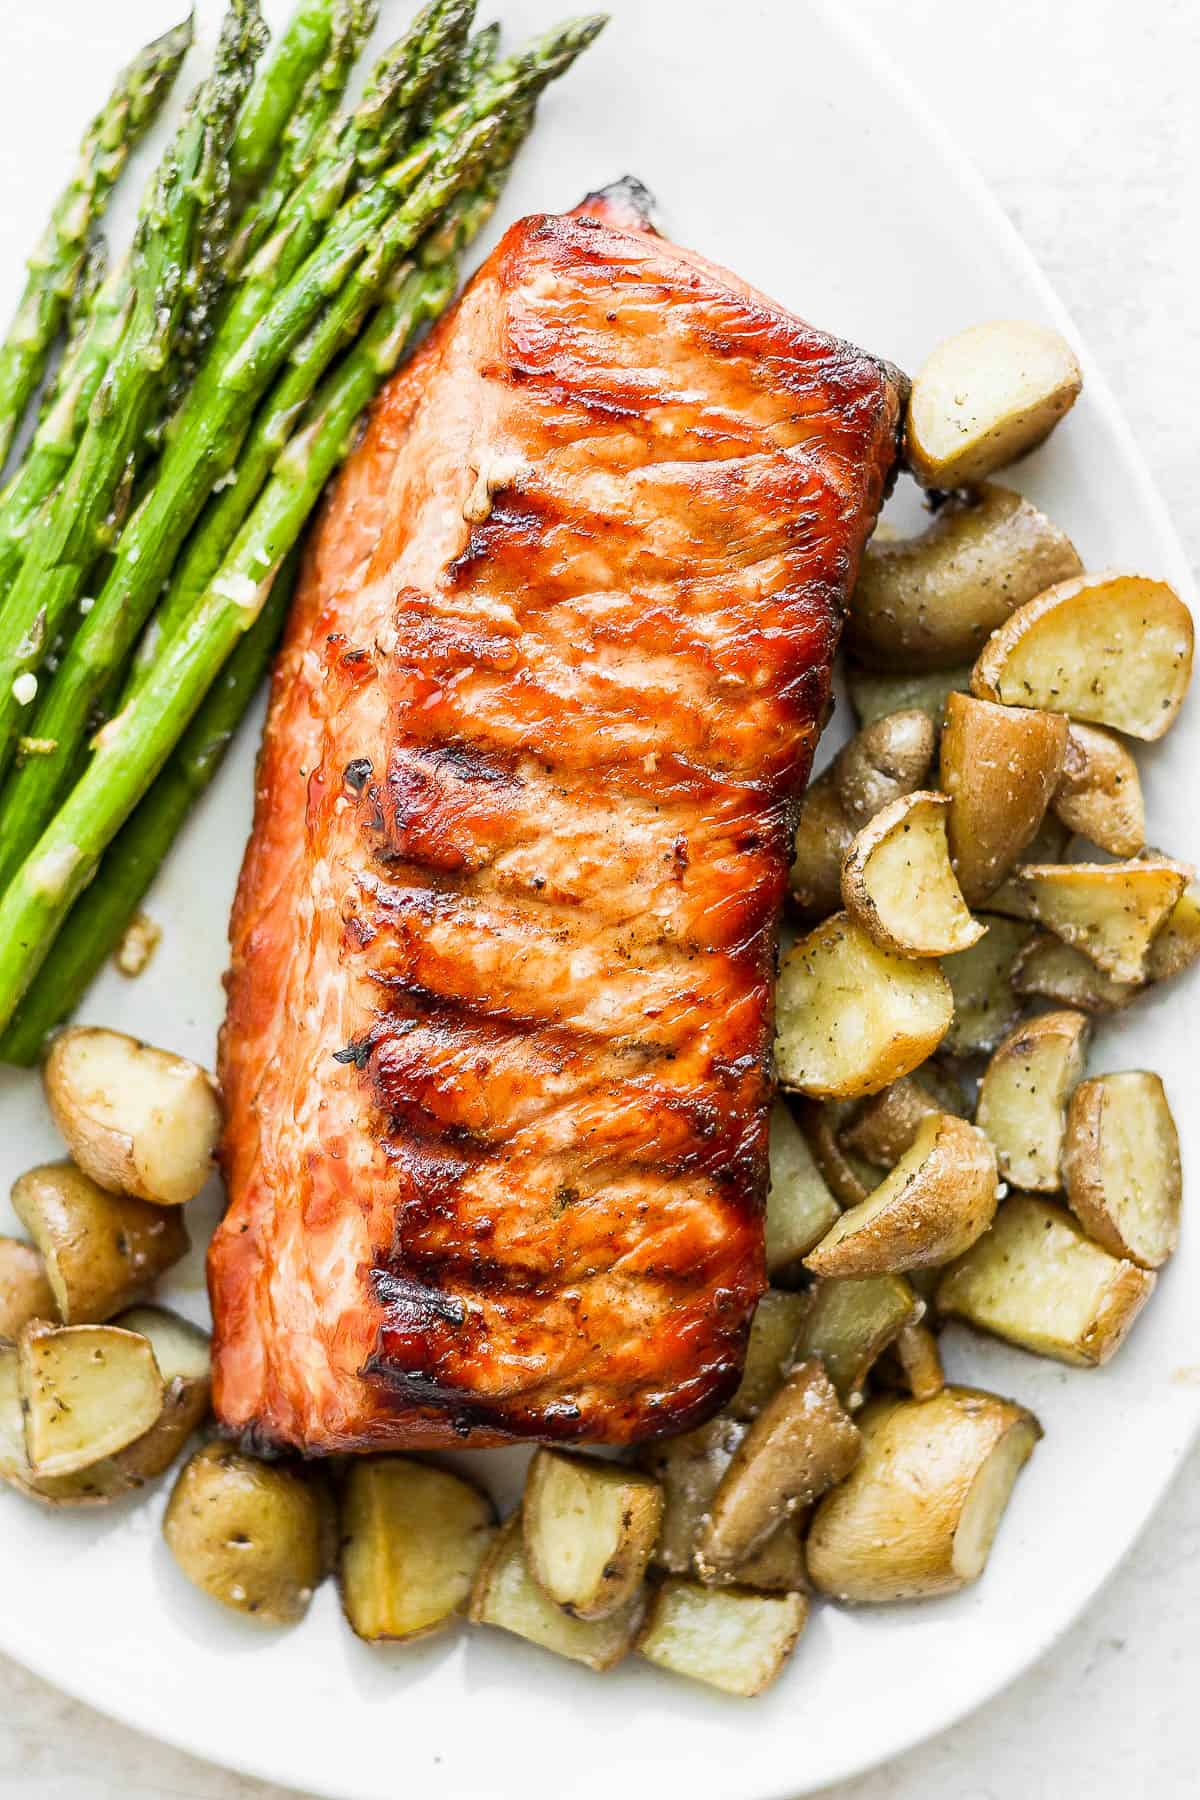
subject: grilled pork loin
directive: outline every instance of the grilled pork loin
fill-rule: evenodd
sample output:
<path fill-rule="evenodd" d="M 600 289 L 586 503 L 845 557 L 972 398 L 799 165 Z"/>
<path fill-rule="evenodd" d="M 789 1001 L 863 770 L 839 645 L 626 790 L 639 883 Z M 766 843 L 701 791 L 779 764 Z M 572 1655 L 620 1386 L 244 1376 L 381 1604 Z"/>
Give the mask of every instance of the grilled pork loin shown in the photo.
<path fill-rule="evenodd" d="M 902 380 L 893 369 L 805 324 L 705 259 L 643 230 L 624 202 L 595 200 L 573 215 L 526 218 L 511 229 L 452 313 L 382 396 L 319 521 L 273 685 L 250 838 L 233 917 L 228 1012 L 221 1048 L 229 1209 L 210 1251 L 217 1417 L 253 1444 L 323 1452 L 539 1439 L 623 1443 L 689 1427 L 716 1409 L 736 1385 L 748 1324 L 762 1287 L 774 958 L 794 809 L 825 714 L 842 609 L 895 460 Z"/>

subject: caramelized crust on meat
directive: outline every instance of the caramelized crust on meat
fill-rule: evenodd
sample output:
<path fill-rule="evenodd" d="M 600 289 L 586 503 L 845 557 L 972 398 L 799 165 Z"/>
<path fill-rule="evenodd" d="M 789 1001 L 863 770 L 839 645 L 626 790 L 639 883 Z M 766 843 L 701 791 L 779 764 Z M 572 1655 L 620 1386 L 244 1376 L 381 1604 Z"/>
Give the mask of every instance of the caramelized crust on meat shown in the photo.
<path fill-rule="evenodd" d="M 274 681 L 251 836 L 234 913 L 228 1015 L 221 1046 L 230 1208 L 210 1250 L 217 1416 L 253 1442 L 315 1452 L 533 1438 L 621 1443 L 692 1425 L 736 1386 L 748 1322 L 761 1289 L 774 952 L 795 806 L 826 709 L 840 614 L 894 461 L 901 381 L 888 367 L 800 322 L 726 273 L 595 201 L 579 216 L 527 218 L 512 229 L 450 317 L 387 391 L 323 513 Z"/>

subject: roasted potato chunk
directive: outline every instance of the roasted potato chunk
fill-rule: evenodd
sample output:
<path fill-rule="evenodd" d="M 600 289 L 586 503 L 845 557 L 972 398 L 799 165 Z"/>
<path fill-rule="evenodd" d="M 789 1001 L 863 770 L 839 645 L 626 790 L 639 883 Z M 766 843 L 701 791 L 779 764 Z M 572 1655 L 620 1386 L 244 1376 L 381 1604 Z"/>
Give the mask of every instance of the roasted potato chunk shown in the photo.
<path fill-rule="evenodd" d="M 976 1121 L 995 1149 L 1001 1176 L 1022 1188 L 1053 1192 L 1061 1186 L 1061 1157 L 1068 1099 L 1082 1075 L 1091 1027 L 1085 1015 L 1065 1010 L 1041 1015 L 1015 1028 L 994 1053 L 980 1084 Z"/>
<path fill-rule="evenodd" d="M 947 1113 L 963 1116 L 966 1110 L 963 1095 L 957 1083 L 936 1065 L 929 1062 L 885 1088 L 865 1102 L 855 1118 L 842 1130 L 842 1146 L 859 1154 L 878 1169 L 891 1169 L 911 1146 L 921 1121 L 936 1114 Z"/>
<path fill-rule="evenodd" d="M 527 1476 L 522 1508 L 525 1555 L 531 1574 L 549 1598 L 579 1619 L 604 1618 L 626 1606 L 638 1593 L 659 1535 L 664 1507 L 661 1489 L 651 1476 L 612 1462 L 542 1447 L 536 1453 Z"/>
<path fill-rule="evenodd" d="M 942 1278 L 935 1300 L 939 1311 L 1030 1351 L 1078 1366 L 1095 1366 L 1108 1362 L 1123 1342 L 1154 1287 L 1156 1275 L 1127 1260 L 1117 1259 L 1087 1238 L 1073 1217 L 1059 1206 L 1030 1195 L 1014 1194 L 1000 1208 L 994 1226 Z"/>
<path fill-rule="evenodd" d="M 845 677 L 851 703 L 861 729 L 871 725 L 878 719 L 901 711 L 916 710 L 926 714 L 936 734 L 941 729 L 947 695 L 953 691 L 969 692 L 972 668 L 970 664 L 923 674 L 886 674 L 866 669 L 852 662 L 846 665 Z"/>
<path fill-rule="evenodd" d="M 1134 1071 L 1106 1075 L 1081 1082 L 1072 1096 L 1063 1151 L 1063 1169 L 1068 1203 L 1091 1238 L 1116 1257 L 1130 1259 L 1145 1268 L 1156 1269 L 1168 1259 L 1177 1245 L 1182 1197 L 1182 1179 L 1178 1135 L 1162 1081 L 1152 1072 Z"/>
<path fill-rule="evenodd" d="M 1061 775 L 1053 800 L 1054 811 L 1068 829 L 1085 837 L 1118 858 L 1136 856 L 1145 844 L 1144 802 L 1137 766 L 1132 756 L 1114 735 L 1097 727 L 1070 722 Z"/>
<path fill-rule="evenodd" d="M 767 1197 L 765 1234 L 767 1271 L 769 1279 L 793 1267 L 824 1235 L 838 1216 L 839 1208 L 823 1178 L 806 1139 L 785 1102 L 777 1101 L 772 1110 L 770 1126 L 770 1183 Z"/>
<path fill-rule="evenodd" d="M 224 1443 L 214 1442 L 195 1452 L 184 1465 L 174 1485 L 163 1521 L 163 1536 L 181 1570 L 197 1587 L 222 1604 L 271 1625 L 293 1624 L 305 1616 L 314 1590 L 326 1574 L 326 1512 L 315 1484 L 280 1463 L 263 1463 Z"/>
<path fill-rule="evenodd" d="M 114 1486 L 111 1477 L 115 1459 L 107 1459 L 73 1474 L 62 1476 L 39 1476 L 34 1473 L 26 1453 L 24 1417 L 21 1404 L 17 1348 L 10 1345 L 0 1345 L 0 1480 L 25 1496 L 52 1505 L 92 1505 L 106 1502 L 118 1493 L 128 1491 L 126 1482 Z"/>
<path fill-rule="evenodd" d="M 891 1275 L 847 1280 L 819 1280 L 812 1290 L 795 1350 L 796 1359 L 819 1357 L 842 1403 L 852 1409 L 860 1403 L 864 1385 L 875 1362 L 908 1324 L 918 1321 L 924 1309 L 909 1283 L 901 1275 Z"/>
<path fill-rule="evenodd" d="M 163 1205 L 181 1204 L 197 1194 L 209 1175 L 220 1126 L 220 1113 L 213 1081 L 196 1063 L 146 1045 L 121 1033 L 90 1027 L 71 1027 L 56 1037 L 45 1066 L 44 1081 L 50 1108 L 77 1165 L 104 1189 Z"/>
<path fill-rule="evenodd" d="M 1081 572 L 1082 565 L 1071 541 L 1028 500 L 1006 487 L 989 484 L 943 503 L 923 532 L 913 538 L 873 539 L 866 545 L 847 621 L 846 644 L 851 656 L 894 675 L 895 670 L 950 670 L 974 660 L 989 636 L 1015 609 L 1053 584 Z"/>
<path fill-rule="evenodd" d="M 919 1065 L 933 1052 L 950 1025 L 953 1001 L 948 983 L 933 960 L 913 961 L 882 948 L 845 914 L 837 914 L 799 941 L 782 963 L 777 991 L 777 1065 L 782 1086 L 820 1098 L 851 1097 L 874 1092 Z"/>
<path fill-rule="evenodd" d="M 841 864 L 856 832 L 888 803 L 920 787 L 932 764 L 935 742 L 934 726 L 922 711 L 898 712 L 875 721 L 844 746 L 827 770 L 811 784 L 803 799 L 795 837 L 791 884 L 793 900 L 801 913 L 818 918 L 840 907 Z"/>
<path fill-rule="evenodd" d="M 533 1577 L 524 1550 L 522 1521 L 518 1512 L 502 1525 L 479 1569 L 470 1600 L 469 1615 L 472 1622 L 491 1625 L 510 1632 L 559 1655 L 585 1664 L 596 1671 L 613 1667 L 631 1648 L 643 1610 L 640 1593 L 603 1618 L 583 1619 L 573 1616 L 551 1601 Z"/>
<path fill-rule="evenodd" d="M 636 1646 L 642 1656 L 659 1667 L 743 1698 L 761 1693 L 779 1674 L 806 1622 L 809 1604 L 803 1594 L 770 1595 L 708 1588 L 694 1582 L 671 1577 L 653 1592 Z"/>
<path fill-rule="evenodd" d="M 351 1464 L 339 1500 L 339 1575 L 343 1612 L 356 1635 L 369 1642 L 411 1639 L 435 1631 L 465 1609 L 476 1575 L 492 1540 L 495 1515 L 489 1498 L 473 1484 L 448 1471 L 397 1455 L 355 1459 Z"/>
<path fill-rule="evenodd" d="M 974 1389 L 950 1386 L 928 1399 L 880 1398 L 865 1408 L 861 1419 L 862 1455 L 847 1480 L 828 1494 L 817 1509 L 808 1537 L 809 1568 L 816 1587 L 835 1598 L 859 1604 L 924 1598 L 956 1591 L 979 1578 L 1017 1476 L 1042 1433 L 1034 1416 L 1018 1404 Z"/>
<path fill-rule="evenodd" d="M 1013 991 L 1020 996 L 1046 999 L 1058 1006 L 1095 1014 L 1104 1014 L 1123 1008 L 1141 989 L 1142 983 L 1116 981 L 1085 954 L 1048 933 L 1037 933 L 1022 947 L 1013 963 L 1011 977 Z"/>
<path fill-rule="evenodd" d="M 151 1345 L 143 1335 L 108 1325 L 58 1326 L 34 1320 L 24 1327 L 18 1342 L 18 1372 L 28 1460 L 35 1476 L 66 1476 L 99 1462 L 140 1438 L 156 1421 L 163 1407 L 164 1385 Z"/>
<path fill-rule="evenodd" d="M 794 1369 L 751 1425 L 722 1476 L 696 1540 L 695 1559 L 703 1577 L 729 1575 L 766 1542 L 781 1522 L 806 1507 L 849 1472 L 859 1453 L 859 1432 L 840 1402 L 821 1361 L 814 1357 Z"/>
<path fill-rule="evenodd" d="M 1081 576 L 1055 585 L 1019 609 L 989 640 L 972 670 L 971 691 L 979 698 L 1064 712 L 1075 720 L 1109 727 L 1139 739 L 1155 740 L 1165 733 L 1177 715 L 1191 676 L 1194 631 L 1190 612 L 1168 584 L 1137 575 L 1108 572 Z"/>
<path fill-rule="evenodd" d="M 1034 836 L 1060 783 L 1067 740 L 1067 720 L 1060 714 L 998 705 L 955 693 L 948 698 L 941 747 L 940 781 L 950 802 L 946 825 L 951 858 L 963 896 L 970 905 L 979 905 L 1000 885 Z"/>
<path fill-rule="evenodd" d="M 980 918 L 987 928 L 986 935 L 967 950 L 944 960 L 942 967 L 952 991 L 955 1013 L 942 1045 L 943 1051 L 955 1056 L 967 1057 L 992 1051 L 1020 1017 L 1020 1007 L 1009 980 L 1018 953 L 1033 934 L 1028 924 L 985 912 Z"/>
<path fill-rule="evenodd" d="M 1189 881 L 1188 867 L 1159 858 L 1145 858 L 1128 862 L 1022 865 L 1012 883 L 1027 905 L 1028 915 L 1067 943 L 1079 949 L 1118 981 L 1139 983 L 1145 975 L 1149 948 L 1158 930 L 1165 924 Z"/>
<path fill-rule="evenodd" d="M 1171 978 L 1185 970 L 1200 956 L 1200 886 L 1189 884 L 1180 896 L 1167 918 L 1154 935 L 1146 956 L 1145 973 L 1148 980 L 1156 982 Z"/>
<path fill-rule="evenodd" d="M 970 914 L 950 863 L 946 831 L 947 797 L 939 793 L 918 791 L 893 802 L 862 828 L 849 848 L 842 866 L 842 896 L 850 916 L 883 948 L 907 956 L 932 957 L 955 953 L 975 943 L 985 930 Z"/>
<path fill-rule="evenodd" d="M 101 1323 L 141 1298 L 157 1279 L 187 1253 L 189 1240 L 181 1215 L 135 1198 L 107 1192 L 69 1162 L 38 1166 L 19 1177 L 12 1190 L 12 1206 L 40 1251 L 59 1317 L 67 1324 Z"/>
<path fill-rule="evenodd" d="M 945 1385 L 945 1378 L 937 1339 L 924 1323 L 914 1323 L 905 1327 L 897 1337 L 892 1351 L 901 1370 L 904 1382 L 915 1400 L 926 1400 L 941 1392 Z"/>
<path fill-rule="evenodd" d="M 24 1325 L 36 1318 L 52 1321 L 58 1319 L 58 1311 L 41 1256 L 33 1245 L 11 1237 L 0 1236 L 0 1344 L 14 1344 Z"/>
<path fill-rule="evenodd" d="M 729 1404 L 729 1412 L 736 1418 L 746 1420 L 753 1418 L 779 1387 L 794 1358 L 794 1352 L 808 1304 L 808 1295 L 769 1288 L 759 1300 L 750 1329 L 740 1385 Z"/>
<path fill-rule="evenodd" d="M 165 1387 L 162 1409 L 148 1431 L 113 1458 L 112 1482 L 123 1482 L 126 1489 L 136 1488 L 164 1473 L 208 1414 L 211 1398 L 210 1340 L 207 1333 L 170 1310 L 154 1306 L 140 1306 L 119 1315 L 112 1323 L 125 1330 L 139 1333 L 149 1341 Z"/>
<path fill-rule="evenodd" d="M 914 380 L 907 418 L 906 458 L 913 475 L 925 487 L 946 491 L 981 481 L 1026 455 L 1046 438 L 1076 399 L 1083 383 L 1078 360 L 1059 332 L 1029 321 L 998 320 L 969 328 L 940 343 L 925 361 Z"/>

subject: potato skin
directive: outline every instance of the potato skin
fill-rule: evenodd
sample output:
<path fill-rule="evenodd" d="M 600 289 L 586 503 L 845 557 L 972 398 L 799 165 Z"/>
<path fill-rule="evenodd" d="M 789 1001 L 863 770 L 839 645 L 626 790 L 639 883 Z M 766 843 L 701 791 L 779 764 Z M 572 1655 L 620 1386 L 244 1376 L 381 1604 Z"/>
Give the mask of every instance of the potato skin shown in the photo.
<path fill-rule="evenodd" d="M 1061 714 L 1002 706 L 955 693 L 948 696 L 940 756 L 940 785 L 950 799 L 947 832 L 952 862 L 967 903 L 977 907 L 1000 885 L 1034 836 L 1059 785 L 1067 742 L 1067 720 Z"/>
<path fill-rule="evenodd" d="M 13 1206 L 40 1249 L 63 1323 L 103 1323 L 141 1298 L 161 1275 L 188 1252 L 189 1238 L 180 1212 L 104 1190 L 68 1161 L 30 1169 L 13 1185 Z"/>
<path fill-rule="evenodd" d="M 33 1246 L 15 1238 L 0 1235 L 0 1344 L 15 1342 L 23 1326 L 33 1319 L 55 1320 L 58 1316 L 57 1307 L 40 1255 Z"/>
<path fill-rule="evenodd" d="M 1061 776 L 1052 802 L 1056 815 L 1070 830 L 1083 835 L 1117 858 L 1135 856 L 1145 845 L 1144 803 L 1136 761 L 1114 735 L 1097 727 L 1071 722 L 1069 726 Z"/>
<path fill-rule="evenodd" d="M 1179 1233 L 1182 1181 L 1178 1136 L 1161 1078 L 1150 1071 L 1134 1071 L 1081 1081 L 1071 1098 L 1063 1149 L 1063 1171 L 1068 1204 L 1091 1238 L 1114 1257 L 1130 1260 L 1149 1270 L 1161 1267 L 1175 1251 Z M 1136 1193 L 1144 1177 L 1157 1188 L 1149 1197 L 1154 1217 L 1149 1229 L 1135 1206 L 1134 1230 L 1122 1225 L 1122 1202 L 1129 1195 L 1109 1193 L 1105 1175 L 1111 1149 L 1124 1156 Z M 1121 1107 L 1135 1106 L 1138 1116 L 1134 1129 L 1122 1131 Z"/>
<path fill-rule="evenodd" d="M 868 667 L 923 673 L 974 661 L 989 635 L 1019 606 L 1054 583 L 1079 573 L 1082 566 L 1072 542 L 1026 498 L 1007 488 L 987 482 L 974 492 L 946 501 L 923 532 L 911 539 L 871 540 L 865 548 L 847 623 L 847 652 Z"/>

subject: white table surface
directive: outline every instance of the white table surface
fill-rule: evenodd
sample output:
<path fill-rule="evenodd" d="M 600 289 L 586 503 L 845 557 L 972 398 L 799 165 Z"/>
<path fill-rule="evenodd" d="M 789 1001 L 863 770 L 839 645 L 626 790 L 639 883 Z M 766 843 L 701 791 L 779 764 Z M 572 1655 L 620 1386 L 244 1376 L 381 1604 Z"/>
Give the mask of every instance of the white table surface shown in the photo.
<path fill-rule="evenodd" d="M 1200 17 L 1190 0 L 1004 0 L 840 0 L 842 6 L 869 25 L 982 171 L 1037 255 L 1105 367 L 1163 489 L 1192 560 L 1200 564 L 1200 484 L 1196 479 L 1198 435 L 1189 411 L 1200 396 L 1197 222 L 1200 218 L 1200 121 L 1194 95 L 1200 60 Z M 830 1791 L 839 1800 L 1058 1800 L 1081 1793 L 1093 1800 L 1179 1800 L 1195 1794 L 1196 1625 L 1200 1612 L 1200 1451 L 1196 1452 L 1124 1568 L 1055 1650 L 1001 1698 L 959 1727 L 884 1769 Z M 107 1721 L 0 1658 L 0 1800 L 285 1800 L 284 1791 L 213 1769 Z M 1063 1506 L 1087 1506 L 1085 1490 L 1060 1496 Z"/>

